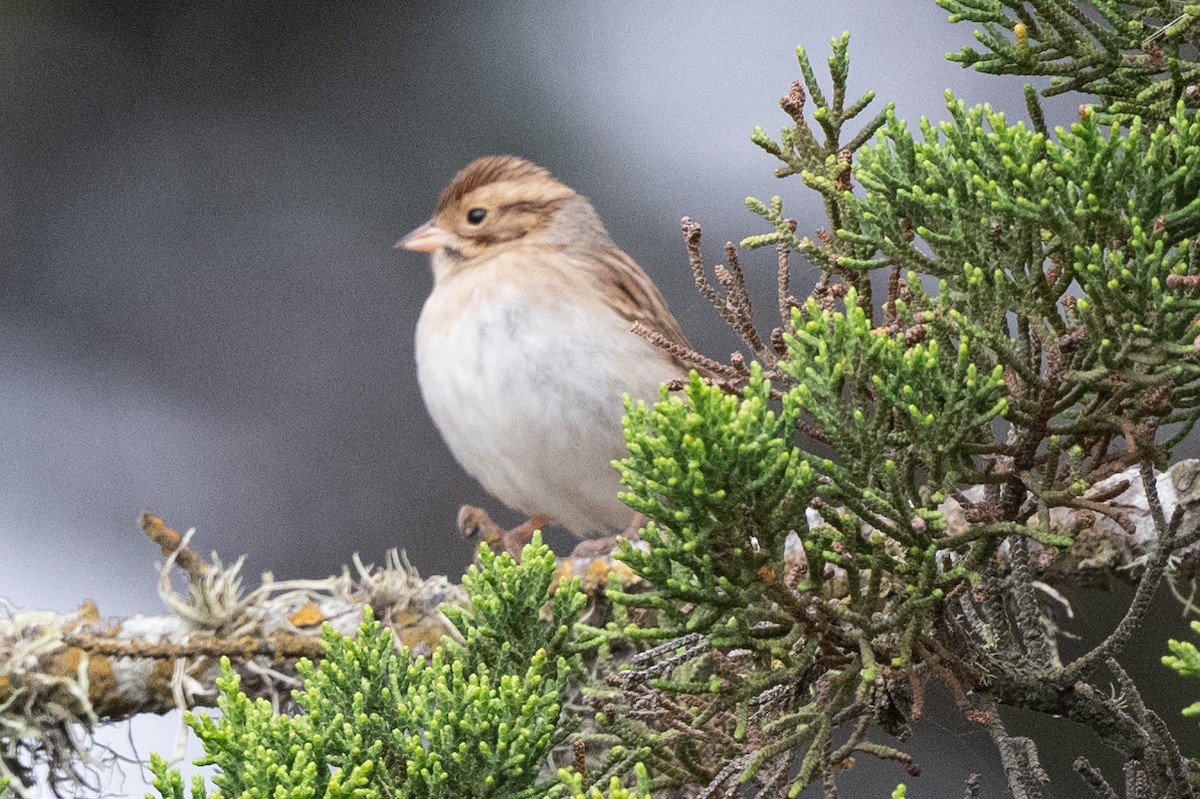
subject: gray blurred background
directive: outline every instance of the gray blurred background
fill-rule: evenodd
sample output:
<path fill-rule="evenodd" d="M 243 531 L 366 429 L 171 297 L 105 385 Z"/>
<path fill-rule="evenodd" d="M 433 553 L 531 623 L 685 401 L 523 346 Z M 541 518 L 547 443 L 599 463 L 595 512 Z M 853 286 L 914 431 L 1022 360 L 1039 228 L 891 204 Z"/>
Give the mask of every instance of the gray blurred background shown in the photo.
<path fill-rule="evenodd" d="M 92 597 L 106 616 L 161 612 L 154 590 L 156 553 L 135 528 L 137 513 L 151 508 L 178 529 L 197 528 L 195 547 L 230 560 L 245 553 L 249 576 L 320 577 L 336 571 L 356 552 L 377 563 L 389 547 L 403 547 L 422 574 L 461 574 L 474 549 L 454 532 L 455 511 L 463 503 L 479 504 L 514 522 L 456 466 L 425 412 L 416 385 L 411 342 L 417 315 L 432 282 L 425 256 L 392 250 L 393 241 L 429 216 L 442 186 L 462 165 L 482 154 L 509 152 L 533 159 L 592 199 L 615 239 L 652 274 L 698 349 L 722 359 L 738 344 L 692 288 L 677 223 L 685 213 L 703 223 L 710 262 L 724 243 L 764 229 L 742 198 L 780 193 L 805 234 L 823 224 L 819 205 L 798 183 L 773 179 L 774 160 L 748 142 L 756 123 L 775 135 L 788 120 L 776 103 L 799 72 L 793 50 L 799 42 L 823 65 L 830 37 L 851 30 L 852 88 L 896 102 L 900 116 L 944 118 L 944 88 L 1024 117 L 1019 81 L 978 76 L 944 61 L 941 55 L 972 41 L 969 27 L 949 25 L 932 0 L 759 3 L 270 3 L 57 3 L 1 0 L 0 16 L 0 595 L 18 606 L 67 610 Z M 910 783 L 915 796 L 958 795 L 966 772 L 984 771 L 994 796 L 1001 776 L 984 734 L 950 715 L 928 727 L 918 752 L 959 758 Z M 773 252 L 758 252 L 744 260 L 769 309 L 774 279 Z M 904 777 L 894 766 L 863 770 L 882 793 Z M 1078 97 L 1051 106 L 1051 115 L 1068 121 Z M 141 793 L 137 777 L 110 786 L 117 795 Z M 1157 653 L 1164 633 L 1147 639 Z"/>

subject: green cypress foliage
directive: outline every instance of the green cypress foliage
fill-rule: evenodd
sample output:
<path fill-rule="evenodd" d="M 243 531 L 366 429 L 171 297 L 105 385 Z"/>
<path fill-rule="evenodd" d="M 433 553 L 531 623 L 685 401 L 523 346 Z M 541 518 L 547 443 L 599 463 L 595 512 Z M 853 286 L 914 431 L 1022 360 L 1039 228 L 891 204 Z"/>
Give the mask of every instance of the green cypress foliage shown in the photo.
<path fill-rule="evenodd" d="M 1142 615 L 1172 553 L 1196 538 L 1149 499 L 1159 543 L 1129 616 L 1105 642 L 1071 664 L 1061 664 L 1034 586 L 1033 552 L 1071 546 L 1079 526 L 1052 522 L 1051 512 L 1104 509 L 1091 487 L 1134 464 L 1148 493 L 1175 445 L 1200 419 L 1200 131 L 1195 108 L 1194 6 L 1176 3 L 1096 3 L 1098 18 L 1057 0 L 941 2 L 962 17 L 983 21 L 991 57 L 966 52 L 958 60 L 992 71 L 1062 75 L 1048 93 L 1077 89 L 1099 95 L 1071 126 L 1047 129 L 1035 91 L 1027 89 L 1028 125 L 947 95 L 949 122 L 921 121 L 915 136 L 888 105 L 854 133 L 845 129 L 874 99 L 847 100 L 848 36 L 832 41 L 831 92 L 822 91 L 804 48 L 797 49 L 802 76 L 780 103 L 793 122 L 776 141 L 759 128 L 752 140 L 823 199 L 830 226 L 810 240 L 785 213 L 782 198 L 746 201 L 770 230 L 743 240 L 745 248 L 774 246 L 779 254 L 781 324 L 768 337 L 755 332 L 738 262 L 716 268 L 724 298 L 701 276 L 697 226 L 684 222 L 698 285 L 754 351 L 755 362 L 711 369 L 711 383 L 693 373 L 680 395 L 626 407 L 630 456 L 618 463 L 631 506 L 648 518 L 641 545 L 624 544 L 620 557 L 651 587 L 609 594 L 628 613 L 621 633 L 643 648 L 597 693 L 598 741 L 644 751 L 652 786 L 701 785 L 703 796 L 794 795 L 816 780 L 828 787 L 860 753 L 893 760 L 915 773 L 907 754 L 871 736 L 874 729 L 900 735 L 921 711 L 920 682 L 934 674 L 958 692 L 964 711 L 991 722 L 1002 759 L 1017 751 L 990 710 L 971 710 L 966 691 L 980 691 L 1006 704 L 1057 715 L 1118 719 L 1137 693 L 1115 658 Z M 1192 795 L 1170 734 L 1139 703 L 1139 734 L 1106 738 L 1151 795 Z M 1162 74 L 1126 56 L 1154 6 L 1155 15 L 1182 15 L 1156 39 Z M 789 295 L 788 257 L 799 252 L 822 273 L 807 301 Z M 1110 702 L 1078 681 L 1105 663 L 1128 697 Z M 1042 776 L 1014 760 L 1005 761 L 1012 790 L 1029 795 Z M 1173 641 L 1174 669 L 1191 670 L 1195 651 Z M 1104 795 L 1105 780 L 1081 758 L 1083 781 Z M 961 515 L 951 524 L 947 500 Z"/>
<path fill-rule="evenodd" d="M 538 540 L 526 547 L 521 562 L 481 549 L 481 566 L 472 568 L 463 581 L 472 603 L 470 609 L 446 608 L 462 640 L 448 640 L 427 660 L 412 657 L 369 613 L 354 639 L 348 639 L 327 628 L 322 637 L 327 656 L 318 664 L 301 662 L 302 689 L 295 692 L 296 713 L 276 713 L 266 700 L 252 701 L 239 691 L 239 681 L 224 662 L 218 718 L 188 714 L 188 722 L 204 746 L 205 755 L 198 763 L 217 767 L 211 795 L 200 777 L 195 778 L 190 796 L 347 798 L 394 797 L 494 797 L 505 799 L 551 796 L 577 799 L 639 799 L 638 789 L 584 790 L 580 775 L 546 773 L 546 757 L 570 727 L 562 718 L 562 708 L 580 664 L 580 653 L 596 644 L 575 623 L 587 600 L 575 581 L 565 581 L 552 591 L 555 562 L 553 553 Z M 155 756 L 151 765 L 161 797 L 184 799 L 182 776 Z"/>
<path fill-rule="evenodd" d="M 968 47 L 948 58 L 987 73 L 1047 76 L 1052 80 L 1047 95 L 1077 91 L 1097 95 L 1110 113 L 1161 119 L 1170 116 L 1181 99 L 1193 110 L 1200 106 L 1200 70 L 1195 57 L 1200 38 L 1200 5 L 1186 0 L 1033 0 L 1029 3 L 1010 0 L 937 0 L 937 4 L 951 13 L 951 21 L 972 21 L 983 27 L 974 34 L 985 49 L 984 53 Z"/>
<path fill-rule="evenodd" d="M 1168 642 L 1169 649 L 1174 654 L 1163 656 L 1162 663 L 1184 677 L 1200 677 L 1200 650 L 1191 641 L 1179 641 L 1171 638 Z M 1200 701 L 1196 701 L 1182 710 L 1182 715 L 1193 717 L 1200 716 Z M 1193 632 L 1200 635 L 1200 621 L 1193 621 L 1190 626 Z"/>

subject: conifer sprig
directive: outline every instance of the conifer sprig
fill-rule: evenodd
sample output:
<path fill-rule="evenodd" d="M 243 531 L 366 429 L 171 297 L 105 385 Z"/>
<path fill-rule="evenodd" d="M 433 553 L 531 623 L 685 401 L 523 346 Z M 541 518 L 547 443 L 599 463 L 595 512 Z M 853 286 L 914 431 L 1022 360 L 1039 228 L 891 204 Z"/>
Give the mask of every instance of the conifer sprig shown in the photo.
<path fill-rule="evenodd" d="M 524 551 L 521 563 L 481 547 L 480 562 L 463 581 L 473 606 L 468 610 L 446 606 L 463 640 L 445 640 L 429 659 L 416 658 L 368 613 L 355 638 L 344 638 L 328 627 L 322 637 L 326 657 L 317 665 L 302 660 L 298 667 L 305 686 L 294 693 L 295 713 L 279 713 L 265 700 L 252 701 L 239 690 L 239 680 L 224 662 L 218 718 L 189 714 L 188 722 L 206 750 L 199 764 L 217 767 L 212 783 L 222 797 L 287 796 L 333 799 L 434 798 L 557 799 L 649 799 L 641 788 L 584 789 L 582 777 L 565 770 L 562 777 L 546 770 L 547 756 L 571 728 L 561 712 L 573 679 L 578 675 L 579 653 L 599 642 L 587 628 L 574 626 L 587 599 L 574 580 L 562 580 L 553 591 L 554 554 L 536 538 Z M 180 773 L 155 756 L 150 766 L 162 797 L 184 799 L 184 785 Z M 199 776 L 192 784 L 192 799 L 210 795 Z"/>
<path fill-rule="evenodd" d="M 1186 0 L 1030 0 L 936 0 L 949 13 L 951 22 L 970 21 L 982 25 L 974 34 L 985 49 L 981 52 L 969 47 L 947 57 L 981 72 L 1049 77 L 1050 85 L 1043 93 L 1049 96 L 1075 91 L 1097 96 L 1104 111 L 1127 120 L 1136 117 L 1161 120 L 1170 117 L 1180 102 L 1193 111 L 1200 106 L 1200 67 L 1194 58 L 1200 39 L 1200 4 Z"/>

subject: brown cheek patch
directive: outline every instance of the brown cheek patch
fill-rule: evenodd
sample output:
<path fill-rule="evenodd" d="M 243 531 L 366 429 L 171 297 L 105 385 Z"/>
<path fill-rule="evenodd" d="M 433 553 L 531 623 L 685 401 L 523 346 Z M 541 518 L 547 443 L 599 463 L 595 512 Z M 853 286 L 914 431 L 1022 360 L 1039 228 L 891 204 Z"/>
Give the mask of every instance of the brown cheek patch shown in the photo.
<path fill-rule="evenodd" d="M 498 219 L 496 227 L 475 232 L 472 238 L 480 246 L 494 245 L 515 241 L 544 226 L 558 204 L 552 201 L 530 201 L 526 200 L 506 203 L 497 207 L 496 212 Z"/>
<path fill-rule="evenodd" d="M 482 247 L 515 241 L 527 235 L 528 231 L 523 229 L 515 228 L 507 230 L 499 230 L 488 233 L 479 233 L 472 237 L 475 244 Z"/>

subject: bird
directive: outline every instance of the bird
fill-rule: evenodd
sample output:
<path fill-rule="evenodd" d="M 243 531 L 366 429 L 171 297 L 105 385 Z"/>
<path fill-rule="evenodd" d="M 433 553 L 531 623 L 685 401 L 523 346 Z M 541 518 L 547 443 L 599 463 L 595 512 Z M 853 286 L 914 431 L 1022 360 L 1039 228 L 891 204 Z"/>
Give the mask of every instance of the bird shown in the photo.
<path fill-rule="evenodd" d="M 512 155 L 480 157 L 459 171 L 442 192 L 432 218 L 397 241 L 396 248 L 430 254 L 434 283 L 416 324 L 415 353 L 420 390 L 428 412 L 458 463 L 496 499 L 527 517 L 501 544 L 512 552 L 536 529 L 554 521 L 581 538 L 625 530 L 636 516 L 619 498 L 622 487 L 613 461 L 628 454 L 621 427 L 624 395 L 653 403 L 662 384 L 688 372 L 678 353 L 692 350 L 679 323 L 649 275 L 613 241 L 589 200 L 531 161 Z M 632 330 L 638 324 L 657 333 L 658 345 Z"/>

